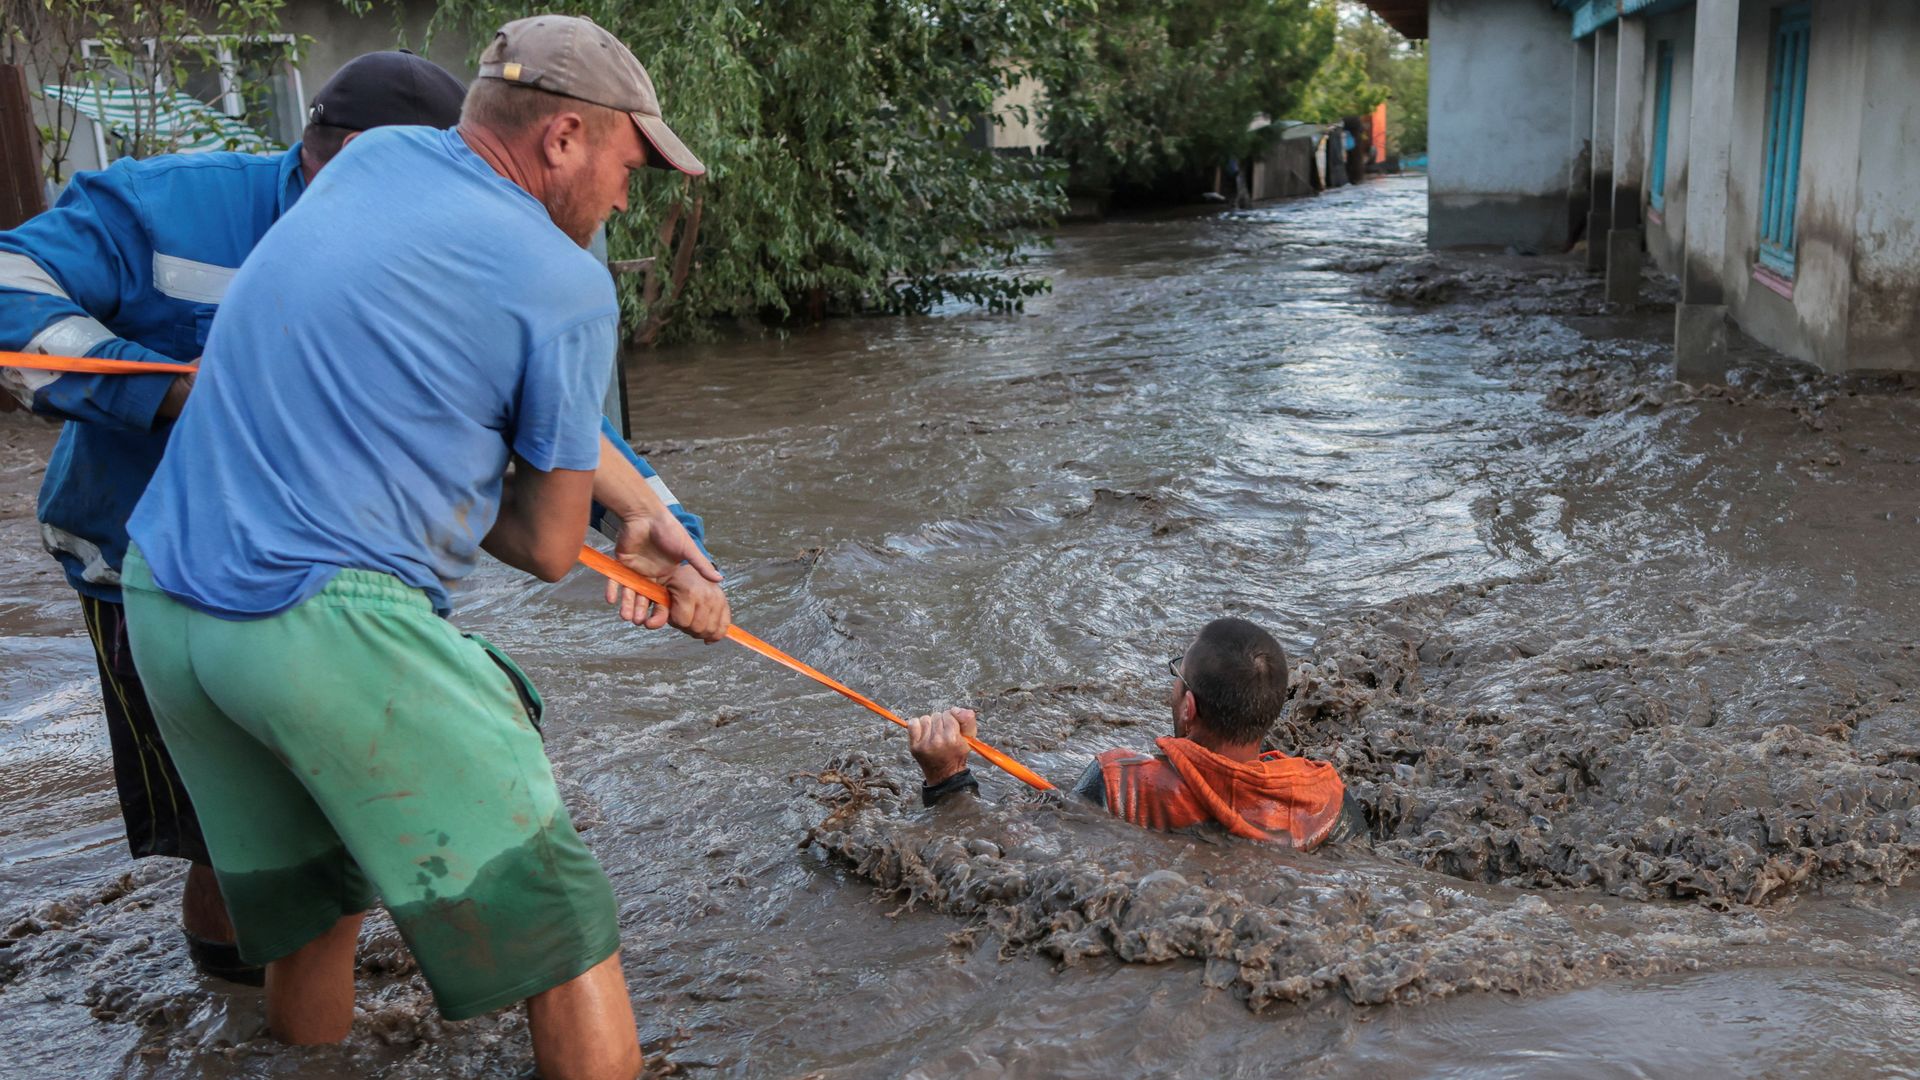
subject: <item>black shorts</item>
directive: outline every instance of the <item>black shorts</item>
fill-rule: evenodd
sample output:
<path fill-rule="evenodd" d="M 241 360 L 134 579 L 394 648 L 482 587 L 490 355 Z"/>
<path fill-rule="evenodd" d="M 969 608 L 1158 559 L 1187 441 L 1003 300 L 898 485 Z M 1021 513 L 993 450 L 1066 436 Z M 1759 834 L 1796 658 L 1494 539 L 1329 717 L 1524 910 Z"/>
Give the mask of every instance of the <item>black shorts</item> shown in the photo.
<path fill-rule="evenodd" d="M 124 606 L 83 596 L 80 600 L 99 670 L 104 711 L 111 744 L 116 787 L 132 857 L 164 856 L 185 858 L 202 865 L 211 863 L 192 802 L 161 737 L 134 665 L 126 627 Z"/>

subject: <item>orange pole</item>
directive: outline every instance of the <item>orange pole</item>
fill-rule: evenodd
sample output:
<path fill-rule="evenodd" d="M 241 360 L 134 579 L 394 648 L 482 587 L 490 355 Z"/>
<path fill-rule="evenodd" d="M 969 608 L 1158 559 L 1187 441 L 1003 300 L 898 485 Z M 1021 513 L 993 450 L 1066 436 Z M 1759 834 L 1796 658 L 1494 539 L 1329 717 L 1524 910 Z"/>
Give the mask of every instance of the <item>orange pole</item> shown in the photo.
<path fill-rule="evenodd" d="M 100 374 L 185 374 L 197 371 L 197 365 L 56 356 L 0 351 L 0 366 L 52 371 Z M 725 636 L 735 642 L 828 687 L 903 728 L 907 726 L 904 720 L 878 703 L 783 652 L 737 626 L 730 626 Z M 666 590 L 590 546 L 583 546 L 579 558 L 580 563 L 662 606 L 671 606 Z M 967 738 L 971 748 L 992 763 L 1038 790 L 1054 790 L 1049 782 L 1008 755 L 975 738 Z"/>
<path fill-rule="evenodd" d="M 819 682 L 897 725 L 905 728 L 907 723 L 897 715 L 869 698 L 783 652 L 737 626 L 730 626 L 726 633 L 727 638 L 763 656 Z M 669 599 L 665 589 L 590 546 L 583 546 L 579 558 L 581 564 L 660 605 L 668 605 Z M 1053 785 L 1008 755 L 975 738 L 967 740 L 973 750 L 1003 770 L 1039 790 L 1053 790 Z"/>
<path fill-rule="evenodd" d="M 93 374 L 188 374 L 198 371 L 198 365 L 98 358 L 83 358 L 0 351 L 0 366 L 36 370 Z"/>

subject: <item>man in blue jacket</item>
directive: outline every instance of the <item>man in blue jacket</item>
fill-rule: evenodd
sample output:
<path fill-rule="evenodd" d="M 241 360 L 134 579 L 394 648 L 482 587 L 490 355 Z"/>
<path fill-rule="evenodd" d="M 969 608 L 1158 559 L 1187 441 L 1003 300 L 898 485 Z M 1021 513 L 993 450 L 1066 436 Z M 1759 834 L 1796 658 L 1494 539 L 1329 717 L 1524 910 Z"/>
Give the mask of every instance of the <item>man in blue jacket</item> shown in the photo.
<path fill-rule="evenodd" d="M 301 143 L 279 155 L 208 153 L 121 161 L 105 171 L 78 174 L 53 209 L 0 236 L 0 349 L 45 354 L 184 363 L 198 359 L 228 282 L 267 229 L 295 203 L 316 173 L 364 130 L 387 125 L 453 126 L 458 119 L 465 86 L 447 71 L 409 52 L 362 55 L 341 68 L 315 96 Z M 78 593 L 99 668 L 119 798 L 133 857 L 170 856 L 191 860 L 181 917 L 195 963 L 207 974 L 258 983 L 260 970 L 241 963 L 195 812 L 152 716 L 128 646 L 120 588 L 127 520 L 158 465 L 172 426 L 192 389 L 193 375 L 95 376 L 0 369 L 0 400 L 66 423 L 49 464 L 37 507 L 43 540 Z M 689 570 L 672 613 L 675 626 L 701 637 L 718 636 L 727 622 L 724 594 Z M 606 425 L 608 463 L 670 505 L 673 497 L 644 462 Z M 657 628 L 667 617 L 628 597 L 623 615 Z M 700 520 L 673 504 L 670 508 L 697 541 L 703 538 Z"/>

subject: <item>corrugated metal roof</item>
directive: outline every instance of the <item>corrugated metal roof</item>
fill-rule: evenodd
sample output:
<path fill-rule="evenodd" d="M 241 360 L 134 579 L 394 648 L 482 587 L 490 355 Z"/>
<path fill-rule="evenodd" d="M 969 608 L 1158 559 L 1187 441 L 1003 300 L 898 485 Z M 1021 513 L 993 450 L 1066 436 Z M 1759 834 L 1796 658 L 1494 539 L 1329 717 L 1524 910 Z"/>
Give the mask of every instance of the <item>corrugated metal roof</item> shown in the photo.
<path fill-rule="evenodd" d="M 1633 15 L 1637 14 L 1652 15 L 1694 6 L 1695 0 L 1622 0 L 1620 12 L 1624 15 Z"/>
<path fill-rule="evenodd" d="M 1615 21 L 1619 16 L 1619 0 L 1587 0 L 1574 10 L 1572 32 L 1572 36 L 1576 39 L 1584 38 L 1598 29 Z"/>
<path fill-rule="evenodd" d="M 1582 38 L 1615 21 L 1624 14 L 1654 14 L 1692 6 L 1697 0 L 1550 0 L 1556 9 L 1571 12 L 1573 18 L 1572 37 Z M 1424 40 L 1428 35 L 1428 0 L 1360 0 L 1363 4 L 1405 37 Z"/>
<path fill-rule="evenodd" d="M 1425 39 L 1428 35 L 1428 0 L 1361 0 L 1361 2 L 1401 35 L 1410 39 Z"/>

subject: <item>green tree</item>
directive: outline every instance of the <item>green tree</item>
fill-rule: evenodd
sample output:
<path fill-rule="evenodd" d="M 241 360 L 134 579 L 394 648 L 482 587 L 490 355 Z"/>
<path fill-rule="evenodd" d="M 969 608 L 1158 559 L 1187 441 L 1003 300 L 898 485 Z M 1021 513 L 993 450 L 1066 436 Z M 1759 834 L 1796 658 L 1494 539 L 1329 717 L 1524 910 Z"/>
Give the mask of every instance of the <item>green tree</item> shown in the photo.
<path fill-rule="evenodd" d="M 1334 8 L 1323 0 L 1112 0 L 1076 24 L 1063 52 L 1040 67 L 1055 108 L 1046 120 L 1050 149 L 1068 163 L 1076 189 L 1103 192 L 1122 185 L 1147 186 L 1163 178 L 1254 151 L 1256 139 L 1247 129 L 1258 113 L 1280 118 L 1293 110 L 1310 76 L 1321 66 L 1334 41 Z"/>
<path fill-rule="evenodd" d="M 1368 114 L 1391 95 L 1390 88 L 1373 80 L 1363 56 L 1343 43 L 1338 45 L 1312 81 L 1300 109 L 1300 118 L 1317 123 L 1335 123 L 1345 118 Z"/>
<path fill-rule="evenodd" d="M 66 179 L 68 155 L 80 116 L 75 102 L 98 92 L 118 92 L 128 112 L 109 140 L 112 154 L 143 157 L 175 151 L 185 139 L 205 134 L 174 123 L 173 94 L 180 90 L 214 109 L 201 119 L 218 125 L 214 133 L 234 137 L 228 145 L 260 145 L 261 137 L 245 125 L 245 116 L 259 109 L 282 65 L 296 57 L 302 42 L 268 42 L 279 33 L 282 0 L 0 0 L 0 59 L 30 68 L 43 84 L 65 88 L 66 94 L 48 94 L 38 85 L 51 121 L 40 130 L 49 178 L 56 184 Z M 249 63 L 232 62 L 237 43 L 250 49 Z M 243 103 L 231 122 L 224 114 L 230 101 Z"/>
<path fill-rule="evenodd" d="M 1427 63 L 1425 43 L 1407 41 L 1366 8 L 1351 3 L 1341 9 L 1337 40 L 1326 62 L 1312 80 L 1300 113 L 1302 119 L 1331 123 L 1346 117 L 1367 114 L 1383 101 L 1388 103 L 1388 143 L 1390 151 L 1402 154 L 1424 152 L 1426 139 Z"/>
<path fill-rule="evenodd" d="M 1405 51 L 1396 56 L 1389 72 L 1388 142 L 1391 151 L 1404 156 L 1425 153 L 1427 149 L 1428 61 L 1426 42 L 1409 42 Z"/>
<path fill-rule="evenodd" d="M 620 278 L 624 307 L 634 325 L 665 322 L 665 337 L 685 336 L 715 318 L 781 319 L 797 314 L 922 310 L 950 296 L 1010 309 L 1046 285 L 1024 271 L 1025 253 L 1066 204 L 1060 174 L 1046 159 L 991 154 L 968 144 L 968 136 L 1001 93 L 1025 76 L 1021 63 L 1032 48 L 1063 37 L 1071 17 L 1091 7 L 1083 0 L 820 0 L 804 4 L 718 4 L 704 0 L 581 0 L 567 9 L 592 18 L 634 46 L 659 88 L 668 119 L 711 171 L 695 183 L 663 172 L 640 179 L 633 207 L 609 222 L 610 253 L 617 259 L 671 255 L 660 225 L 699 202 L 700 227 L 692 267 L 678 293 L 665 288 L 649 307 L 637 276 Z M 498 25 L 537 9 L 512 0 L 451 0 L 438 8 L 437 26 L 460 27 L 484 43 Z"/>
<path fill-rule="evenodd" d="M 609 222 L 610 255 L 623 261 L 652 255 L 662 267 L 675 249 L 675 226 L 698 220 L 698 237 L 657 290 L 632 275 L 619 278 L 625 312 L 639 339 L 684 337 L 719 319 L 779 320 L 832 313 L 921 311 L 954 297 L 1004 311 L 1047 286 L 1026 267 L 1026 255 L 1065 208 L 1067 177 L 1094 186 L 1151 181 L 1252 149 L 1248 123 L 1257 113 L 1285 114 L 1332 46 L 1335 22 L 1330 0 L 818 0 L 802 5 L 673 0 L 580 0 L 567 10 L 591 17 L 634 46 L 659 86 L 669 120 L 711 169 L 701 182 L 659 173 L 640 180 L 633 208 Z M 1041 155 L 986 153 L 971 136 L 1027 78 L 1042 85 L 1037 111 L 1049 145 Z M 539 9 L 522 0 L 447 0 L 437 7 L 435 29 L 457 29 L 484 43 L 498 25 Z"/>

